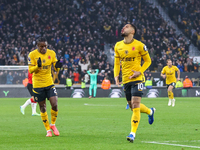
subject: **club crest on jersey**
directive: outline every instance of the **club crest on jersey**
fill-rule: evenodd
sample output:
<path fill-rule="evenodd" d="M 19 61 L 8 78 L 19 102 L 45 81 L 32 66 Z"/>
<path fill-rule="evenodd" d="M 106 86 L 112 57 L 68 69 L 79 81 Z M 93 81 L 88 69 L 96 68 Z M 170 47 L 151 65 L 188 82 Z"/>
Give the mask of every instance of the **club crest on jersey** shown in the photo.
<path fill-rule="evenodd" d="M 44 58 L 43 61 L 44 64 L 46 62 Z"/>
<path fill-rule="evenodd" d="M 148 51 L 147 46 L 145 44 L 144 47 L 143 47 L 145 51 Z"/>
<path fill-rule="evenodd" d="M 135 47 L 132 47 L 133 52 L 135 49 Z"/>
<path fill-rule="evenodd" d="M 48 59 L 51 59 L 51 56 L 48 56 Z"/>
<path fill-rule="evenodd" d="M 125 50 L 125 54 L 127 55 L 128 54 L 128 50 Z"/>

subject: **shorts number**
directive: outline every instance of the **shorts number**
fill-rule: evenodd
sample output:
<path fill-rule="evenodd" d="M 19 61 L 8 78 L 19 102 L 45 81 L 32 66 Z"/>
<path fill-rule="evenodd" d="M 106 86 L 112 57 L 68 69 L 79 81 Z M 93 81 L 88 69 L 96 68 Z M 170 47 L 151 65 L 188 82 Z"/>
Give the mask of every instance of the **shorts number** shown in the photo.
<path fill-rule="evenodd" d="M 55 94 L 57 94 L 56 88 L 53 88 Z"/>
<path fill-rule="evenodd" d="M 138 86 L 138 91 L 142 91 L 143 89 L 143 83 L 139 83 Z"/>

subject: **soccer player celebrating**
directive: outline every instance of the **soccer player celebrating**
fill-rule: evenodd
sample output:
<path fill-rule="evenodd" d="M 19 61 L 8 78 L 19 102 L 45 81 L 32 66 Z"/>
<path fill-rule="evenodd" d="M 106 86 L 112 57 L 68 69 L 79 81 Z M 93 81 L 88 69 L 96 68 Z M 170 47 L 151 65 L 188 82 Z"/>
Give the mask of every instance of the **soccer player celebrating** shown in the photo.
<path fill-rule="evenodd" d="M 59 132 L 56 127 L 55 124 L 57 117 L 58 113 L 57 102 L 57 94 L 56 89 L 54 85 L 51 73 L 51 67 L 53 63 L 53 65 L 55 70 L 58 71 L 62 66 L 62 62 L 61 64 L 59 60 L 57 60 L 55 52 L 53 50 L 47 49 L 47 40 L 44 38 L 40 37 L 37 41 L 37 49 L 33 50 L 29 55 L 28 60 L 29 69 L 30 73 L 33 73 L 33 89 L 34 97 L 35 101 L 39 103 L 41 113 L 41 117 L 44 125 L 47 131 L 47 137 L 51 137 L 52 133 L 50 129 L 52 129 L 54 134 L 59 137 Z M 46 110 L 46 98 L 50 101 L 51 107 L 51 124 L 49 124 L 48 116 Z"/>
<path fill-rule="evenodd" d="M 99 72 L 99 69 L 94 70 L 96 71 L 92 71 L 92 74 L 89 69 L 87 72 L 90 76 L 90 81 L 89 94 L 89 98 L 92 98 L 92 88 L 93 90 L 93 97 L 95 98 L 96 97 L 97 83 L 97 76 Z"/>
<path fill-rule="evenodd" d="M 171 104 L 173 108 L 175 106 L 175 102 L 174 95 L 172 90 L 174 89 L 172 88 L 175 88 L 176 81 L 176 77 L 175 72 L 177 72 L 178 76 L 177 80 L 179 81 L 180 79 L 180 71 L 177 67 L 172 65 L 172 62 L 169 58 L 167 61 L 167 66 L 164 67 L 161 73 L 161 76 L 165 79 L 166 77 L 166 82 L 168 91 L 168 95 L 169 99 L 168 106 L 171 106 Z"/>
<path fill-rule="evenodd" d="M 32 110 L 32 116 L 39 116 L 41 115 L 37 113 L 36 110 L 37 103 L 34 101 L 34 97 L 32 89 L 33 89 L 32 80 L 32 74 L 30 74 L 29 70 L 28 72 L 28 81 L 27 88 L 29 92 L 32 97 L 33 98 L 28 99 L 21 107 L 20 105 L 20 110 L 23 115 L 25 114 L 25 108 L 30 104 L 31 104 Z"/>
<path fill-rule="evenodd" d="M 133 112 L 131 119 L 131 131 L 127 138 L 128 141 L 133 142 L 135 138 L 137 129 L 140 121 L 140 112 L 145 113 L 147 113 L 149 118 L 149 124 L 152 124 L 154 120 L 154 114 L 155 108 L 150 108 L 152 109 L 147 108 L 145 105 L 140 103 L 141 102 L 141 98 L 143 94 L 143 83 L 144 77 L 143 72 L 150 66 L 151 62 L 151 60 L 146 46 L 141 42 L 133 38 L 136 32 L 136 27 L 132 24 L 127 24 L 121 29 L 121 34 L 124 38 L 124 40 L 117 42 L 114 49 L 115 51 L 114 70 L 114 74 L 116 85 L 120 85 L 119 84 L 120 60 L 121 61 L 122 67 L 122 83 L 123 81 L 125 95 L 130 107 Z M 141 58 L 143 58 L 144 62 L 144 63 L 141 67 Z"/>

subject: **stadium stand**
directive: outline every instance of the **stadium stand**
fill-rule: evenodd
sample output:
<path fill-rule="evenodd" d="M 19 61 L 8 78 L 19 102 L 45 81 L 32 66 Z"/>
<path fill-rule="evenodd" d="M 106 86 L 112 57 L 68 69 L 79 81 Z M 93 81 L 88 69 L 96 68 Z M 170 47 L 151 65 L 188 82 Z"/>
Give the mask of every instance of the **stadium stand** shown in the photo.
<path fill-rule="evenodd" d="M 10 0 L 2 0 L 0 4 L 0 65 L 27 65 L 27 57 L 30 51 L 34 50 L 36 47 L 36 41 L 38 37 L 43 36 L 47 38 L 49 45 L 49 49 L 53 49 L 57 53 L 57 57 L 60 59 L 64 66 L 59 75 L 72 76 L 76 70 L 80 75 L 79 83 L 82 77 L 85 77 L 86 72 L 80 67 L 88 63 L 87 69 L 100 69 L 99 78 L 103 78 L 107 75 L 109 75 L 111 82 L 114 83 L 112 66 L 108 62 L 106 54 L 104 52 L 104 44 L 111 44 L 111 52 L 113 58 L 113 49 L 114 45 L 117 41 L 121 40 L 120 33 L 121 28 L 127 23 L 134 23 L 138 29 L 135 38 L 141 41 L 147 45 L 152 60 L 152 64 L 148 71 L 156 72 L 160 72 L 162 67 L 166 64 L 166 59 L 172 59 L 174 64 L 180 68 L 185 72 L 190 71 L 195 71 L 195 66 L 189 56 L 188 54 L 190 42 L 186 41 L 184 35 L 175 35 L 175 29 L 167 24 L 159 13 L 158 9 L 152 7 L 151 4 L 143 0 L 135 0 L 130 2 L 129 0 L 83 0 L 43 0 L 45 1 L 37 0 L 32 1 L 20 0 L 16 1 Z M 4 77 L 5 72 L 1 72 L 0 75 Z M 10 74 L 14 77 L 14 72 Z M 99 79 L 99 84 L 102 81 Z"/>
<path fill-rule="evenodd" d="M 187 37 L 191 39 L 191 40 L 196 47 L 197 45 L 199 50 L 200 48 L 200 32 L 199 28 L 200 8 L 199 10 L 200 5 L 200 1 L 196 0 L 186 1 L 188 0 L 175 0 L 167 1 L 162 0 L 158 1 L 162 7 L 166 10 L 170 18 L 177 23 L 178 27 L 185 33 Z"/>

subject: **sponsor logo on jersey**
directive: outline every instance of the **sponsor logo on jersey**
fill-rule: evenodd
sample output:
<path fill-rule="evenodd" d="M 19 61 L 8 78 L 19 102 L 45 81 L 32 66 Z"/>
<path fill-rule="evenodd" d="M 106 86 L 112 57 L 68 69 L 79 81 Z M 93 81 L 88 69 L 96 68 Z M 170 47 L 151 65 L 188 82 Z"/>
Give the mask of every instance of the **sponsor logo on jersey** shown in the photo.
<path fill-rule="evenodd" d="M 134 61 L 135 57 L 123 57 L 122 59 L 121 57 L 121 61 Z"/>
<path fill-rule="evenodd" d="M 51 56 L 48 56 L 48 59 L 51 59 Z"/>
<path fill-rule="evenodd" d="M 128 50 L 125 50 L 125 54 L 127 55 L 128 54 Z"/>
<path fill-rule="evenodd" d="M 133 52 L 135 49 L 135 47 L 132 47 Z"/>

